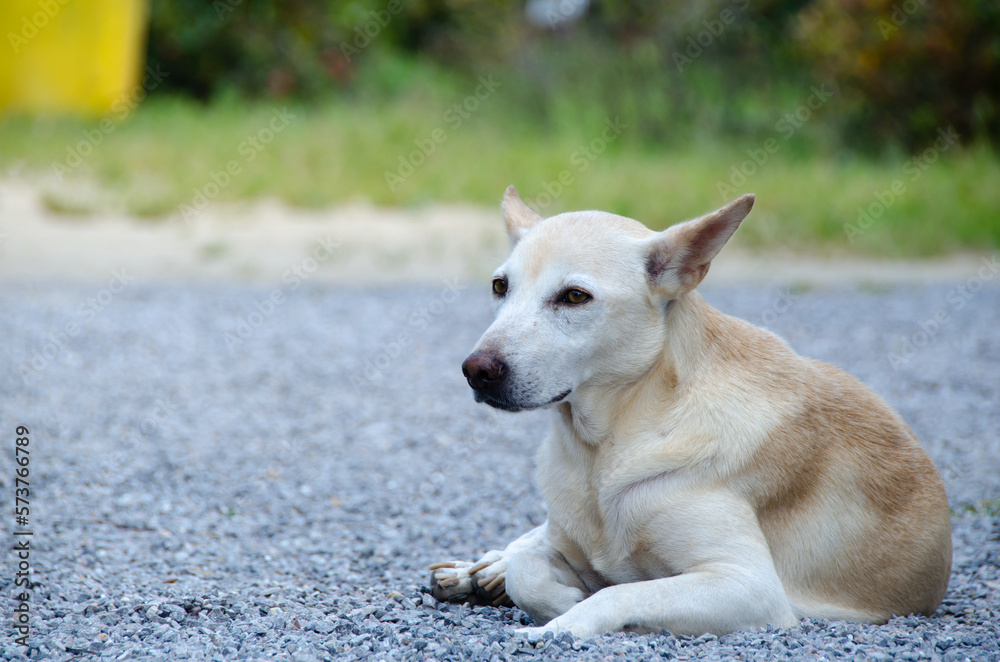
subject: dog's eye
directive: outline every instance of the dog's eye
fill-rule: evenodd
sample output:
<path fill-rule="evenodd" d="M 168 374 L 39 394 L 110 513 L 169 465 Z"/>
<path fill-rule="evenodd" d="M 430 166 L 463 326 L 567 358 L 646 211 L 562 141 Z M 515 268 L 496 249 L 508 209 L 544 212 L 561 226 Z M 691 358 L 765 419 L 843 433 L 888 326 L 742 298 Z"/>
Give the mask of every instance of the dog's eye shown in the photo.
<path fill-rule="evenodd" d="M 578 289 L 568 289 L 565 293 L 562 300 L 567 303 L 575 305 L 581 304 L 591 299 L 590 295 Z"/>
<path fill-rule="evenodd" d="M 505 278 L 497 278 L 493 280 L 492 286 L 494 294 L 501 296 L 505 295 L 508 288 L 508 284 Z"/>

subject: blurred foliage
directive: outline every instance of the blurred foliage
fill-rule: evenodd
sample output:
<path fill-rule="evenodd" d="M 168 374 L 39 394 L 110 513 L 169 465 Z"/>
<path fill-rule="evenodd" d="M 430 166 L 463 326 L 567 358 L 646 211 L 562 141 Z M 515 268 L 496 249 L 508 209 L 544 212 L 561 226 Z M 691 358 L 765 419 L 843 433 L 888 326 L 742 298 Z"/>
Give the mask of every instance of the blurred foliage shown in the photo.
<path fill-rule="evenodd" d="M 418 0 L 256 0 L 152 0 L 149 60 L 170 72 L 169 87 L 200 99 L 234 90 L 244 96 L 370 96 L 389 102 L 399 87 L 411 87 L 400 59 L 432 62 L 439 81 L 458 81 L 443 89 L 466 89 L 479 74 L 492 73 L 505 84 L 503 97 L 513 117 L 558 131 L 620 115 L 634 123 L 644 141 L 662 145 L 694 134 L 773 135 L 777 110 L 793 111 L 807 99 L 811 85 L 827 83 L 839 90 L 836 101 L 810 129 L 813 140 L 839 139 L 859 147 L 901 145 L 908 149 L 924 146 L 937 128 L 953 124 L 966 142 L 1000 138 L 1000 4 L 992 0 L 703 0 L 697 2 L 638 0 L 624 3 L 594 0 L 580 20 L 552 28 L 527 21 L 524 1 Z"/>
<path fill-rule="evenodd" d="M 233 89 L 252 96 L 266 95 L 311 94 L 325 87 L 341 73 L 331 56 L 329 46 L 343 36 L 338 26 L 349 19 L 336 9 L 342 3 L 327 3 L 298 0 L 255 2 L 232 0 L 205 2 L 201 0 L 152 0 L 148 61 L 170 73 L 165 88 L 183 92 L 202 99 Z"/>
<path fill-rule="evenodd" d="M 798 40 L 821 74 L 836 79 L 849 94 L 850 111 L 844 117 L 843 134 L 859 142 L 875 136 L 892 136 L 910 148 L 923 147 L 938 128 L 953 126 L 966 142 L 981 136 L 996 142 L 1000 135 L 1000 4 L 994 0 L 953 0 L 945 3 L 931 0 L 818 0 L 800 15 Z"/>
<path fill-rule="evenodd" d="M 210 214 L 235 220 L 243 217 L 242 203 L 275 198 L 294 205 L 321 208 L 347 203 L 401 206 L 472 202 L 496 209 L 504 187 L 514 183 L 527 204 L 547 216 L 575 209 L 603 209 L 637 219 L 656 230 L 705 212 L 748 190 L 758 194 L 751 222 L 743 225 L 735 240 L 744 247 L 893 257 L 942 255 L 954 250 L 1000 250 L 1000 157 L 985 146 L 942 149 L 931 164 L 922 156 L 887 155 L 879 159 L 843 152 L 794 151 L 788 141 L 755 171 L 747 146 L 759 152 L 761 144 L 710 135 L 670 149 L 652 148 L 625 132 L 609 141 L 597 159 L 580 158 L 593 143 L 568 130 L 553 132 L 534 124 L 511 130 L 502 107 L 490 100 L 459 126 L 442 121 L 441 107 L 422 93 L 426 87 L 449 84 L 421 74 L 428 68 L 403 61 L 387 62 L 378 76 L 413 85 L 389 103 L 311 103 L 224 95 L 208 105 L 178 96 L 152 98 L 103 137 L 93 120 L 79 117 L 8 116 L 0 119 L 0 172 L 23 173 L 42 184 L 43 199 L 48 208 L 69 214 L 126 212 L 185 225 L 187 207 L 221 204 Z M 276 111 L 292 119 L 270 142 L 248 151 L 246 142 L 272 126 Z M 424 153 L 433 129 L 448 126 L 447 140 Z M 402 183 L 388 184 L 387 175 L 402 172 L 405 160 L 412 164 Z M 84 145 L 91 145 L 86 158 L 70 159 Z M 239 174 L 224 180 L 234 164 Z M 742 170 L 743 183 L 734 180 L 736 170 Z"/>

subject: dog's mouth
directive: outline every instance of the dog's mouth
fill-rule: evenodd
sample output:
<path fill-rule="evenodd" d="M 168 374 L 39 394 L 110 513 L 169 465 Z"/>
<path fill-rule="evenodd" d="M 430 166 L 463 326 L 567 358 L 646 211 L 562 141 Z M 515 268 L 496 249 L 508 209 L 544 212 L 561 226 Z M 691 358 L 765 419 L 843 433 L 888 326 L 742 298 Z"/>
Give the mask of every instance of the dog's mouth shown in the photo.
<path fill-rule="evenodd" d="M 505 398 L 501 397 L 490 396 L 474 390 L 473 392 L 476 403 L 484 403 L 494 408 L 510 412 L 517 412 L 522 411 L 523 407 Z"/>
<path fill-rule="evenodd" d="M 515 402 L 505 397 L 484 394 L 474 390 L 474 398 L 477 403 L 484 403 L 495 408 L 510 412 L 517 412 L 525 410 L 535 409 L 560 402 L 570 395 L 573 389 L 569 389 L 564 392 L 556 396 L 547 402 L 540 404 L 526 404 Z"/>
<path fill-rule="evenodd" d="M 569 389 L 552 399 L 548 404 L 553 404 L 561 401 L 568 397 L 572 391 L 572 389 Z"/>

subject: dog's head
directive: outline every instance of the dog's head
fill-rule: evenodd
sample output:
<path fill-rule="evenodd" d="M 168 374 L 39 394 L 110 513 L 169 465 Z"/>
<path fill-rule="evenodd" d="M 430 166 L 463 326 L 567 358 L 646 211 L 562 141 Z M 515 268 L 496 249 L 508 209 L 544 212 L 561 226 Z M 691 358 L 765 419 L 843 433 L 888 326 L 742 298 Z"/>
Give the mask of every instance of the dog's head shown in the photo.
<path fill-rule="evenodd" d="M 647 372 L 663 348 L 667 304 L 693 289 L 704 277 L 711 262 L 750 211 L 755 197 L 747 194 L 715 212 L 656 233 L 631 219 L 597 211 L 566 213 L 544 219 L 526 206 L 512 186 L 507 189 L 502 206 L 512 246 L 511 255 L 493 276 L 493 293 L 497 316 L 461 367 L 478 401 L 511 411 L 543 407 L 569 399 L 581 385 L 630 380 Z"/>

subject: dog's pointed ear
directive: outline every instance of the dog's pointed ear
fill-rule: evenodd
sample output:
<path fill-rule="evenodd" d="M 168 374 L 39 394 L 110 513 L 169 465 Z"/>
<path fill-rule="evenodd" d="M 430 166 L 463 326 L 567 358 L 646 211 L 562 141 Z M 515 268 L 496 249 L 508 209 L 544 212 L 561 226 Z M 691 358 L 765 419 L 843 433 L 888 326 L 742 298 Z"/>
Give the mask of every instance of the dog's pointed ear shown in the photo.
<path fill-rule="evenodd" d="M 531 227 L 542 220 L 541 216 L 532 210 L 522 201 L 513 185 L 506 189 L 502 202 L 502 208 L 512 248 Z"/>
<path fill-rule="evenodd" d="M 676 298 L 698 285 L 707 273 L 711 261 L 728 241 L 752 208 L 755 198 L 754 194 L 746 194 L 710 214 L 671 227 L 648 240 L 648 249 L 646 266 L 648 279 L 653 290 L 670 298 Z"/>

